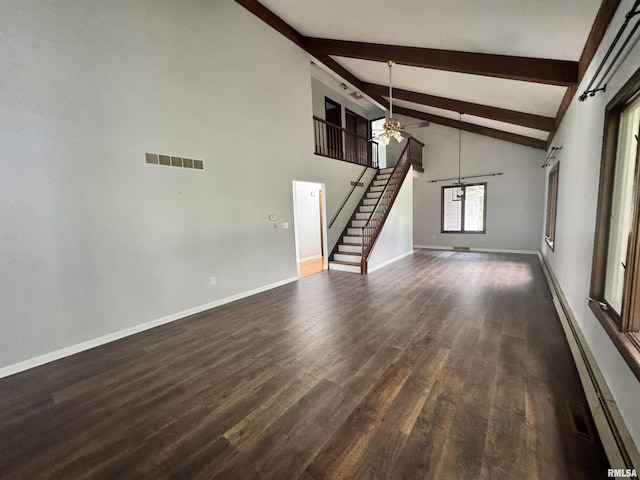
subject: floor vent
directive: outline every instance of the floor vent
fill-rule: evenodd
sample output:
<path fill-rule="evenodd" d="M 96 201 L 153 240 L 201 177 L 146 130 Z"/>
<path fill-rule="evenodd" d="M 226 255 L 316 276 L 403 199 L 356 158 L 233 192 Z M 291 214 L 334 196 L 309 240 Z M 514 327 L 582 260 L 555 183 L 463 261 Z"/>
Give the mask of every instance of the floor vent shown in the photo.
<path fill-rule="evenodd" d="M 204 160 L 199 160 L 186 158 L 166 155 L 151 153 L 145 153 L 145 162 L 148 164 L 177 167 L 200 170 L 204 170 Z"/>
<path fill-rule="evenodd" d="M 581 436 L 591 441 L 594 440 L 593 432 L 591 427 L 591 423 L 585 407 L 580 404 L 573 402 L 567 402 L 567 407 L 569 415 L 570 423 L 573 433 Z"/>
<path fill-rule="evenodd" d="M 470 247 L 458 246 L 453 246 L 453 250 L 460 251 L 470 251 Z"/>

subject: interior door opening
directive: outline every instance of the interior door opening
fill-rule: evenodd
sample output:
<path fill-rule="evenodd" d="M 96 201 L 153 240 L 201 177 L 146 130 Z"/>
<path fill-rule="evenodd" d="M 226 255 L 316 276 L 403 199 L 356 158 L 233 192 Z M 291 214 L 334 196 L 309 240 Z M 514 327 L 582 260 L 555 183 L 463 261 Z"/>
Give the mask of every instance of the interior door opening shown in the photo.
<path fill-rule="evenodd" d="M 386 150 L 386 146 L 382 142 L 378 142 L 378 164 L 380 169 L 383 169 L 387 167 Z M 371 130 L 373 138 L 381 134 L 383 130 L 383 125 L 385 121 L 384 116 L 383 118 L 371 121 Z"/>
<path fill-rule="evenodd" d="M 320 272 L 328 267 L 326 232 L 326 202 L 324 194 L 324 184 L 302 181 L 293 181 L 294 225 L 296 252 L 296 260 L 299 278 Z"/>

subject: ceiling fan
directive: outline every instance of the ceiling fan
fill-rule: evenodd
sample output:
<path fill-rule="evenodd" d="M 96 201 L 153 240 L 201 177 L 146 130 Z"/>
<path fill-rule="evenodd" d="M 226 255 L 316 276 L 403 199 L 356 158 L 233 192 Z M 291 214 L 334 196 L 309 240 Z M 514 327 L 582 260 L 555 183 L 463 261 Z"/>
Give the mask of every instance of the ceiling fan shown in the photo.
<path fill-rule="evenodd" d="M 395 62 L 390 60 L 388 61 L 389 71 L 389 116 L 385 121 L 382 127 L 383 132 L 374 138 L 387 146 L 392 138 L 395 138 L 397 142 L 401 142 L 404 137 L 409 137 L 413 136 L 408 132 L 404 130 L 408 127 L 417 128 L 429 126 L 430 122 L 426 121 L 403 125 L 400 124 L 399 120 L 393 118 L 392 76 L 392 68 Z"/>

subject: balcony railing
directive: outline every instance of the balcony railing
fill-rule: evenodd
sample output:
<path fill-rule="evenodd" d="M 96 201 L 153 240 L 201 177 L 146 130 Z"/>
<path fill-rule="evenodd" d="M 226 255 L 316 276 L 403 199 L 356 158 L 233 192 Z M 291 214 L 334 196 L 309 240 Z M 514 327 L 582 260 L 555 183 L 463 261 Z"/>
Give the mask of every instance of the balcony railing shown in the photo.
<path fill-rule="evenodd" d="M 315 154 L 373 168 L 378 168 L 378 146 L 377 142 L 371 140 L 366 137 L 352 133 L 339 126 L 329 123 L 324 120 L 314 116 L 314 124 Z"/>

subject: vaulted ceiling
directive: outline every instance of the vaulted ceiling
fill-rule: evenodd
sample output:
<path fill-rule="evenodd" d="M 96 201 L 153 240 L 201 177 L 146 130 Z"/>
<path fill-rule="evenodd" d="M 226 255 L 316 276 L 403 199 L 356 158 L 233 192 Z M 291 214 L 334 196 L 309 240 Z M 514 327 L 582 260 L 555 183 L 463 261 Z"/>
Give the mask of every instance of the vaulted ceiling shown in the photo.
<path fill-rule="evenodd" d="M 310 54 L 319 62 L 378 104 L 388 108 L 388 61 L 393 60 L 394 111 L 415 118 L 542 149 L 546 149 L 621 0 L 341 0 L 235 0 Z"/>

